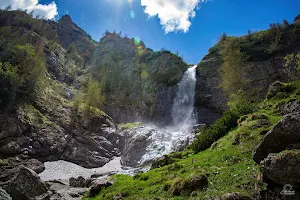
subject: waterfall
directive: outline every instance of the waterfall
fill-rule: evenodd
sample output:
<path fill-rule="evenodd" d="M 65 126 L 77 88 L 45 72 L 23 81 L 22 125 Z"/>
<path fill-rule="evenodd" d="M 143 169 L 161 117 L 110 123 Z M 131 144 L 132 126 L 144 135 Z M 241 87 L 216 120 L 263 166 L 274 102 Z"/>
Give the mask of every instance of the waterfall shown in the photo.
<path fill-rule="evenodd" d="M 195 93 L 196 75 L 196 65 L 187 70 L 178 85 L 178 90 L 174 102 L 172 110 L 173 125 L 173 129 L 182 131 L 186 131 L 194 125 L 196 121 L 194 110 L 194 97 Z"/>
<path fill-rule="evenodd" d="M 178 84 L 178 88 L 172 110 L 173 123 L 169 126 L 164 128 L 159 128 L 152 124 L 145 124 L 125 131 L 127 139 L 127 153 L 123 154 L 120 158 L 116 158 L 106 165 L 104 167 L 92 169 L 85 169 L 75 165 L 75 164 L 58 161 L 51 162 L 46 164 L 46 170 L 40 176 L 45 180 L 52 180 L 54 174 L 59 174 L 66 179 L 73 177 L 77 175 L 86 177 L 90 176 L 93 172 L 100 172 L 98 173 L 117 171 L 118 173 L 135 174 L 135 170 L 140 170 L 144 171 L 149 169 L 149 164 L 155 159 L 163 155 L 169 154 L 172 152 L 180 150 L 190 144 L 195 135 L 191 133 L 192 126 L 196 123 L 196 119 L 194 116 L 194 101 L 196 78 L 196 66 L 195 66 L 188 69 L 184 74 L 181 80 Z M 126 170 L 122 169 L 122 160 L 125 165 L 133 167 Z"/>

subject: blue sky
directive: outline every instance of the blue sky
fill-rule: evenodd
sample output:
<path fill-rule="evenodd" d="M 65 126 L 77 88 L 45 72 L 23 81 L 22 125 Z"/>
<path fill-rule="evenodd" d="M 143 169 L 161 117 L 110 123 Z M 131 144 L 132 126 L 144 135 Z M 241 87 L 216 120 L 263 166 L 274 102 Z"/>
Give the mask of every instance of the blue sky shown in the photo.
<path fill-rule="evenodd" d="M 58 13 L 58 17 L 67 13 L 72 17 L 73 21 L 90 34 L 97 42 L 106 30 L 125 33 L 130 37 L 139 37 L 146 45 L 146 46 L 155 50 L 166 49 L 176 52 L 183 56 L 184 60 L 189 63 L 198 63 L 201 59 L 216 42 L 220 35 L 224 32 L 230 35 L 238 36 L 247 34 L 248 30 L 254 31 L 268 29 L 270 22 L 281 22 L 285 19 L 292 22 L 295 16 L 300 14 L 300 0 L 210 0 L 206 2 L 202 2 L 203 0 L 53 0 L 43 0 L 38 2 L 38 5 L 48 4 L 55 5 Z M 179 27 L 169 22 L 174 18 L 170 17 L 173 11 L 170 7 L 173 2 L 177 2 L 177 8 L 182 12 L 180 16 L 184 15 L 185 13 L 189 14 L 190 18 L 185 17 L 191 22 L 190 26 L 186 20 L 180 21 Z M 159 20 L 168 20 L 164 30 Z M 37 0 L 24 0 L 36 4 Z M 159 3 L 156 5 L 149 5 L 155 1 Z M 189 10 L 181 10 L 181 5 Z M 132 18 L 130 13 L 134 13 L 136 17 Z M 144 11 L 145 7 L 149 9 L 146 14 Z M 166 27 L 170 31 L 166 35 Z M 142 1 L 144 6 L 140 6 Z M 171 3 L 166 6 L 166 2 Z M 149 14 L 153 15 L 150 19 Z M 45 8 L 43 11 L 48 12 Z M 193 19 L 190 15 L 194 15 Z M 198 1 L 200 2 L 197 6 Z M 132 3 L 127 2 L 132 1 Z"/>

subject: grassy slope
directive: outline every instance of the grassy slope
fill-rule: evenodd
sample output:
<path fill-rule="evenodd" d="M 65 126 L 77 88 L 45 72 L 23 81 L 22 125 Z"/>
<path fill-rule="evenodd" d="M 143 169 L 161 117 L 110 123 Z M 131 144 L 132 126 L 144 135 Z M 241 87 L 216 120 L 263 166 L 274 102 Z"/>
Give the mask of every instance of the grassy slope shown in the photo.
<path fill-rule="evenodd" d="M 113 176 L 116 180 L 114 185 L 106 189 L 102 190 L 98 196 L 90 199 L 112 199 L 116 196 L 122 196 L 126 199 L 194 199 L 198 198 L 203 199 L 209 199 L 209 197 L 215 197 L 230 192 L 240 192 L 252 196 L 256 191 L 255 186 L 262 189 L 264 186 L 257 178 L 260 174 L 260 167 L 252 159 L 252 153 L 253 149 L 261 140 L 263 136 L 262 132 L 271 129 L 281 118 L 277 109 L 278 103 L 295 98 L 299 99 L 300 87 L 296 84 L 298 89 L 286 95 L 282 95 L 282 93 L 272 98 L 261 103 L 258 110 L 254 113 L 247 116 L 240 122 L 238 127 L 231 131 L 225 136 L 213 144 L 211 148 L 193 155 L 188 153 L 183 159 L 179 159 L 176 163 L 156 169 L 150 171 L 146 173 L 140 174 L 135 177 L 131 177 L 126 175 L 117 175 Z M 207 189 L 198 191 L 197 197 L 184 196 L 172 196 L 171 192 L 172 184 L 188 179 L 192 174 L 197 176 L 203 174 L 208 176 L 209 183 Z M 266 116 L 269 124 L 261 123 L 261 116 Z M 240 138 L 240 144 L 236 145 L 232 144 L 237 136 Z"/>

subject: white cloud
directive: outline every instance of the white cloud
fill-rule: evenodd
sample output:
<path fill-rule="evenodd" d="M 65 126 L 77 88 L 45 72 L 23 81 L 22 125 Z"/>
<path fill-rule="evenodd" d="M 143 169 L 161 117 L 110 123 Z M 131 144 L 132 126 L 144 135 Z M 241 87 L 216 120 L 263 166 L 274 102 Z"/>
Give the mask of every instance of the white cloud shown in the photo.
<path fill-rule="evenodd" d="M 189 28 L 191 25 L 190 19 L 196 16 L 195 10 L 199 3 L 207 1 L 205 0 L 141 0 L 141 5 L 145 7 L 145 13 L 152 17 L 157 15 L 160 20 L 162 26 L 166 33 L 179 31 L 188 32 Z"/>
<path fill-rule="evenodd" d="M 45 5 L 46 4 L 39 4 L 38 0 L 0 0 L 0 8 L 3 9 L 9 6 L 11 6 L 11 9 L 15 10 L 18 9 L 27 10 L 28 13 L 33 12 L 34 17 L 38 16 L 42 17 L 46 19 L 54 19 L 57 14 L 58 14 L 57 10 L 57 6 L 55 2 Z"/>

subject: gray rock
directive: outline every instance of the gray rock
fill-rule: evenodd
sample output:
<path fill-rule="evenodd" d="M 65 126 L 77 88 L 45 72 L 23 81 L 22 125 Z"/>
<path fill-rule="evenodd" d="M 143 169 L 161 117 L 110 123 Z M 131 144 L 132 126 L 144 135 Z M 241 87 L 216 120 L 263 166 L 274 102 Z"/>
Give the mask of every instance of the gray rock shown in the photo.
<path fill-rule="evenodd" d="M 291 145 L 295 144 L 300 143 L 300 113 L 293 113 L 288 115 L 284 116 L 282 120 L 276 124 L 274 128 L 266 134 L 262 141 L 256 148 L 254 151 L 253 156 L 254 162 L 255 160 L 258 164 L 262 160 L 267 157 L 269 153 L 278 153 L 286 149 Z"/>
<path fill-rule="evenodd" d="M 44 194 L 45 193 L 47 193 L 48 189 L 46 185 L 42 182 L 36 173 L 32 170 L 25 167 L 21 167 L 19 172 L 13 179 L 12 178 L 8 184 L 7 188 L 5 188 L 6 190 L 10 195 L 13 199 L 22 200 L 31 200 L 31 199 Z"/>
<path fill-rule="evenodd" d="M 10 142 L 0 147 L 0 153 L 2 154 L 9 155 L 13 155 L 21 153 L 21 148 L 19 144 L 15 141 L 10 141 Z"/>
<path fill-rule="evenodd" d="M 300 150 L 293 150 L 291 151 L 284 151 L 280 153 L 276 154 L 269 154 L 268 157 L 261 162 L 262 170 L 263 175 L 274 182 L 281 185 L 290 184 L 294 186 L 300 186 Z"/>
<path fill-rule="evenodd" d="M 91 185 L 88 195 L 90 196 L 88 197 L 95 197 L 100 191 L 101 193 L 101 190 L 110 186 L 113 185 L 114 181 L 110 180 L 109 181 L 109 177 L 108 177 L 101 179 L 97 179 L 92 182 Z"/>
<path fill-rule="evenodd" d="M 295 99 L 291 100 L 286 103 L 285 103 L 279 107 L 280 113 L 283 115 L 289 114 L 291 113 L 300 112 L 300 101 Z"/>
<path fill-rule="evenodd" d="M 25 166 L 30 169 L 34 171 L 38 174 L 44 171 L 45 167 L 43 163 L 35 159 L 31 159 L 27 161 L 24 163 L 24 167 Z"/>
<path fill-rule="evenodd" d="M 50 197 L 51 200 L 79 200 L 88 192 L 88 188 L 74 188 L 67 185 L 59 181 L 50 181 L 46 183 L 49 185 L 49 189 L 53 192 L 52 193 Z"/>
<path fill-rule="evenodd" d="M 69 185 L 72 187 L 82 187 L 80 188 L 86 187 L 86 181 L 84 177 L 81 176 L 77 178 L 70 178 L 69 181 Z"/>
<path fill-rule="evenodd" d="M 4 190 L 0 188 L 0 200 L 12 200 L 12 199 L 8 193 Z"/>
<path fill-rule="evenodd" d="M 175 162 L 176 161 L 167 155 L 163 155 L 165 156 L 162 156 L 158 158 L 155 159 L 152 164 L 151 169 L 160 168 L 158 167 L 163 167 L 163 166 L 171 164 Z"/>

